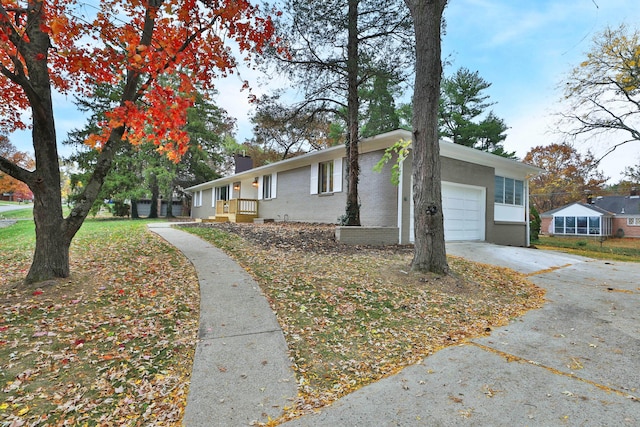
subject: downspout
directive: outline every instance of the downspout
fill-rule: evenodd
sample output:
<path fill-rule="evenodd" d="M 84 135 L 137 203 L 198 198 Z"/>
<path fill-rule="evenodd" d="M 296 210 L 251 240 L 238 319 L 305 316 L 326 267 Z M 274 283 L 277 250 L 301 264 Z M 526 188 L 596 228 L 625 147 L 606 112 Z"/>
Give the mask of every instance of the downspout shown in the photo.
<path fill-rule="evenodd" d="M 404 169 L 404 160 L 399 166 L 400 170 L 399 175 L 398 191 L 397 204 L 398 202 L 397 211 L 397 225 L 399 230 L 398 241 L 399 244 L 404 244 L 403 239 L 403 193 Z"/>
<path fill-rule="evenodd" d="M 528 177 L 525 181 L 525 191 L 526 195 L 525 200 L 525 211 L 526 237 L 525 235 L 526 241 L 526 245 L 527 249 L 531 245 L 530 238 L 530 213 L 529 190 L 529 182 Z"/>

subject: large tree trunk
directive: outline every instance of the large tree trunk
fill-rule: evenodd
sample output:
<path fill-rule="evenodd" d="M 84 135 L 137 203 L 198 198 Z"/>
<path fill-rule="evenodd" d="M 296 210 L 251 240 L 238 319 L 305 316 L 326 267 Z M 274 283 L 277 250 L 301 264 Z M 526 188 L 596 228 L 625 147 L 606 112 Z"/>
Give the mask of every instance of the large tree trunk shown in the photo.
<path fill-rule="evenodd" d="M 410 9 L 413 19 L 416 38 L 416 72 L 413 102 L 413 186 L 415 241 L 414 257 L 412 263 L 413 270 L 446 274 L 449 270 L 445 250 L 441 190 L 441 168 L 438 132 L 438 113 L 441 73 L 441 34 L 442 16 L 447 0 L 405 0 Z"/>
<path fill-rule="evenodd" d="M 63 222 L 61 217 L 50 221 L 35 212 L 36 209 L 34 204 L 34 217 L 36 225 L 36 246 L 31 266 L 26 278 L 26 283 L 35 283 L 55 277 L 68 277 L 70 273 L 69 262 L 69 256 L 70 240 L 65 237 L 60 237 Z M 34 200 L 38 200 L 37 195 Z M 48 214 L 44 217 L 52 216 Z"/>
<path fill-rule="evenodd" d="M 29 0 L 26 26 L 27 38 L 13 32 L 10 37 L 24 63 L 17 63 L 15 74 L 4 69 L 3 74 L 23 89 L 31 108 L 33 129 L 32 136 L 36 166 L 35 171 L 28 171 L 0 157 L 0 166 L 3 171 L 28 185 L 34 196 L 34 219 L 36 230 L 36 247 L 31 266 L 24 282 L 32 283 L 50 279 L 69 276 L 69 250 L 72 239 L 80 228 L 98 195 L 124 133 L 124 127 L 113 129 L 100 153 L 95 169 L 80 198 L 67 218 L 63 219 L 59 164 L 48 61 L 48 50 L 52 46 L 48 35 L 43 30 L 46 2 Z M 121 102 L 135 101 L 140 74 L 130 69 Z M 150 46 L 155 20 L 155 11 L 150 9 L 146 14 L 143 35 L 140 44 Z"/>
<path fill-rule="evenodd" d="M 44 12 L 40 4 L 29 15 L 28 35 L 30 42 L 28 48 L 33 54 L 24 56 L 29 71 L 28 82 L 22 82 L 31 105 L 33 130 L 32 135 L 35 155 L 36 169 L 26 181 L 34 195 L 34 207 L 33 211 L 36 230 L 36 247 L 31 267 L 25 281 L 31 283 L 55 277 L 67 277 L 69 273 L 69 247 L 73 233 L 68 233 L 62 215 L 62 203 L 59 166 L 49 72 L 46 60 L 35 60 L 41 52 L 45 59 L 50 43 L 48 35 L 41 30 L 40 23 Z"/>
<path fill-rule="evenodd" d="M 173 212 L 173 188 L 171 188 L 168 192 L 166 199 L 167 200 L 166 217 L 168 218 L 172 218 L 174 217 Z"/>
<path fill-rule="evenodd" d="M 67 228 L 62 213 L 62 200 L 58 158 L 53 120 L 53 111 L 50 100 L 40 107 L 48 109 L 48 115 L 52 118 L 50 122 L 42 123 L 38 115 L 34 114 L 33 138 L 35 146 L 41 147 L 36 153 L 36 167 L 35 176 L 30 183 L 30 188 L 34 195 L 34 206 L 33 210 L 36 236 L 36 247 L 31 266 L 25 281 L 29 283 L 37 282 L 54 277 L 69 277 L 69 246 L 74 233 L 67 233 Z"/>
<path fill-rule="evenodd" d="M 150 182 L 151 194 L 151 199 L 150 210 L 148 218 L 158 218 L 159 214 L 158 212 L 158 208 L 159 188 L 156 175 L 152 173 L 149 178 Z"/>
<path fill-rule="evenodd" d="M 348 118 L 347 123 L 348 127 L 347 146 L 348 183 L 346 209 L 346 220 L 344 225 L 353 226 L 360 226 L 360 209 L 358 193 L 359 169 L 359 156 L 358 141 L 359 137 L 358 124 L 359 103 L 358 88 L 358 30 L 357 25 L 359 0 L 349 0 L 348 21 L 347 69 L 348 87 L 348 106 L 347 110 Z"/>
<path fill-rule="evenodd" d="M 131 202 L 131 219 L 137 219 L 141 218 L 139 216 L 137 204 L 137 199 L 132 199 Z"/>

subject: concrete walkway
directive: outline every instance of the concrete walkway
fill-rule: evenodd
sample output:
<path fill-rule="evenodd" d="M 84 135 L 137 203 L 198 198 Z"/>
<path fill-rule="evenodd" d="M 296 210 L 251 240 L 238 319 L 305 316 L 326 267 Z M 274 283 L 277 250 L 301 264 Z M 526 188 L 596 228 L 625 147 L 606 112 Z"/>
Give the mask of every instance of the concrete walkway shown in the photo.
<path fill-rule="evenodd" d="M 222 251 L 194 235 L 170 227 L 170 223 L 150 223 L 149 229 L 180 250 L 193 264 L 198 274 L 201 298 L 198 340 L 184 422 L 186 427 L 213 426 L 246 426 L 255 421 L 266 422 L 281 415 L 284 407 L 297 396 L 297 386 L 288 355 L 287 344 L 275 316 L 260 289 L 253 279 Z"/>
<path fill-rule="evenodd" d="M 13 204 L 5 204 L 0 201 L 0 228 L 7 227 L 14 225 L 17 221 L 17 219 L 2 219 L 2 214 L 9 211 L 27 209 L 33 209 L 33 203 L 27 204 L 21 204 L 17 205 Z"/>
<path fill-rule="evenodd" d="M 393 376 L 362 388 L 318 412 L 283 424 L 289 426 L 640 426 L 640 264 L 600 261 L 548 251 L 498 246 L 481 243 L 448 243 L 447 253 L 480 262 L 505 266 L 529 275 L 530 280 L 547 290 L 547 304 L 482 338 L 442 350 Z M 160 223 L 148 225 L 154 231 L 185 253 L 197 269 L 201 288 L 201 323 L 191 385 L 184 422 L 185 426 L 244 426 L 278 416 L 297 392 L 283 336 L 275 318 L 258 287 L 246 273 L 218 249 L 198 238 Z"/>

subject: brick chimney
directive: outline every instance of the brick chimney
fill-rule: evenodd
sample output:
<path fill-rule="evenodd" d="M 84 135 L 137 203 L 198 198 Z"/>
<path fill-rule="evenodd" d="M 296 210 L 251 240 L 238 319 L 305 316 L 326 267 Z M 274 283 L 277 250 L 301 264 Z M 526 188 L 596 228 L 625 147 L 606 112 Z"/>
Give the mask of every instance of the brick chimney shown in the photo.
<path fill-rule="evenodd" d="M 243 154 L 234 154 L 235 168 L 235 174 L 240 173 L 249 170 L 253 168 L 253 161 L 251 157 Z"/>
<path fill-rule="evenodd" d="M 589 190 L 585 190 L 586 202 L 588 205 L 593 204 L 593 195 L 591 191 Z"/>

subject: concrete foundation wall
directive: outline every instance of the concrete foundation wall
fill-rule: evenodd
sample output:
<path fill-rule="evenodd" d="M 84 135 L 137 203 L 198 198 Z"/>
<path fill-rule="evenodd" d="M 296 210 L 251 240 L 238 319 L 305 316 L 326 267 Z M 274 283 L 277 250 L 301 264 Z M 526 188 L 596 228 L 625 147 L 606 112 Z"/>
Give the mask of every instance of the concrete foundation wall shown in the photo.
<path fill-rule="evenodd" d="M 342 243 L 360 245 L 381 245 L 398 244 L 399 229 L 396 227 L 355 227 L 337 226 L 335 233 L 336 240 Z"/>
<path fill-rule="evenodd" d="M 487 241 L 500 245 L 515 246 L 521 247 L 526 245 L 527 239 L 527 229 L 525 223 L 515 223 L 497 222 L 493 224 L 493 233 L 490 241 L 487 237 Z"/>

